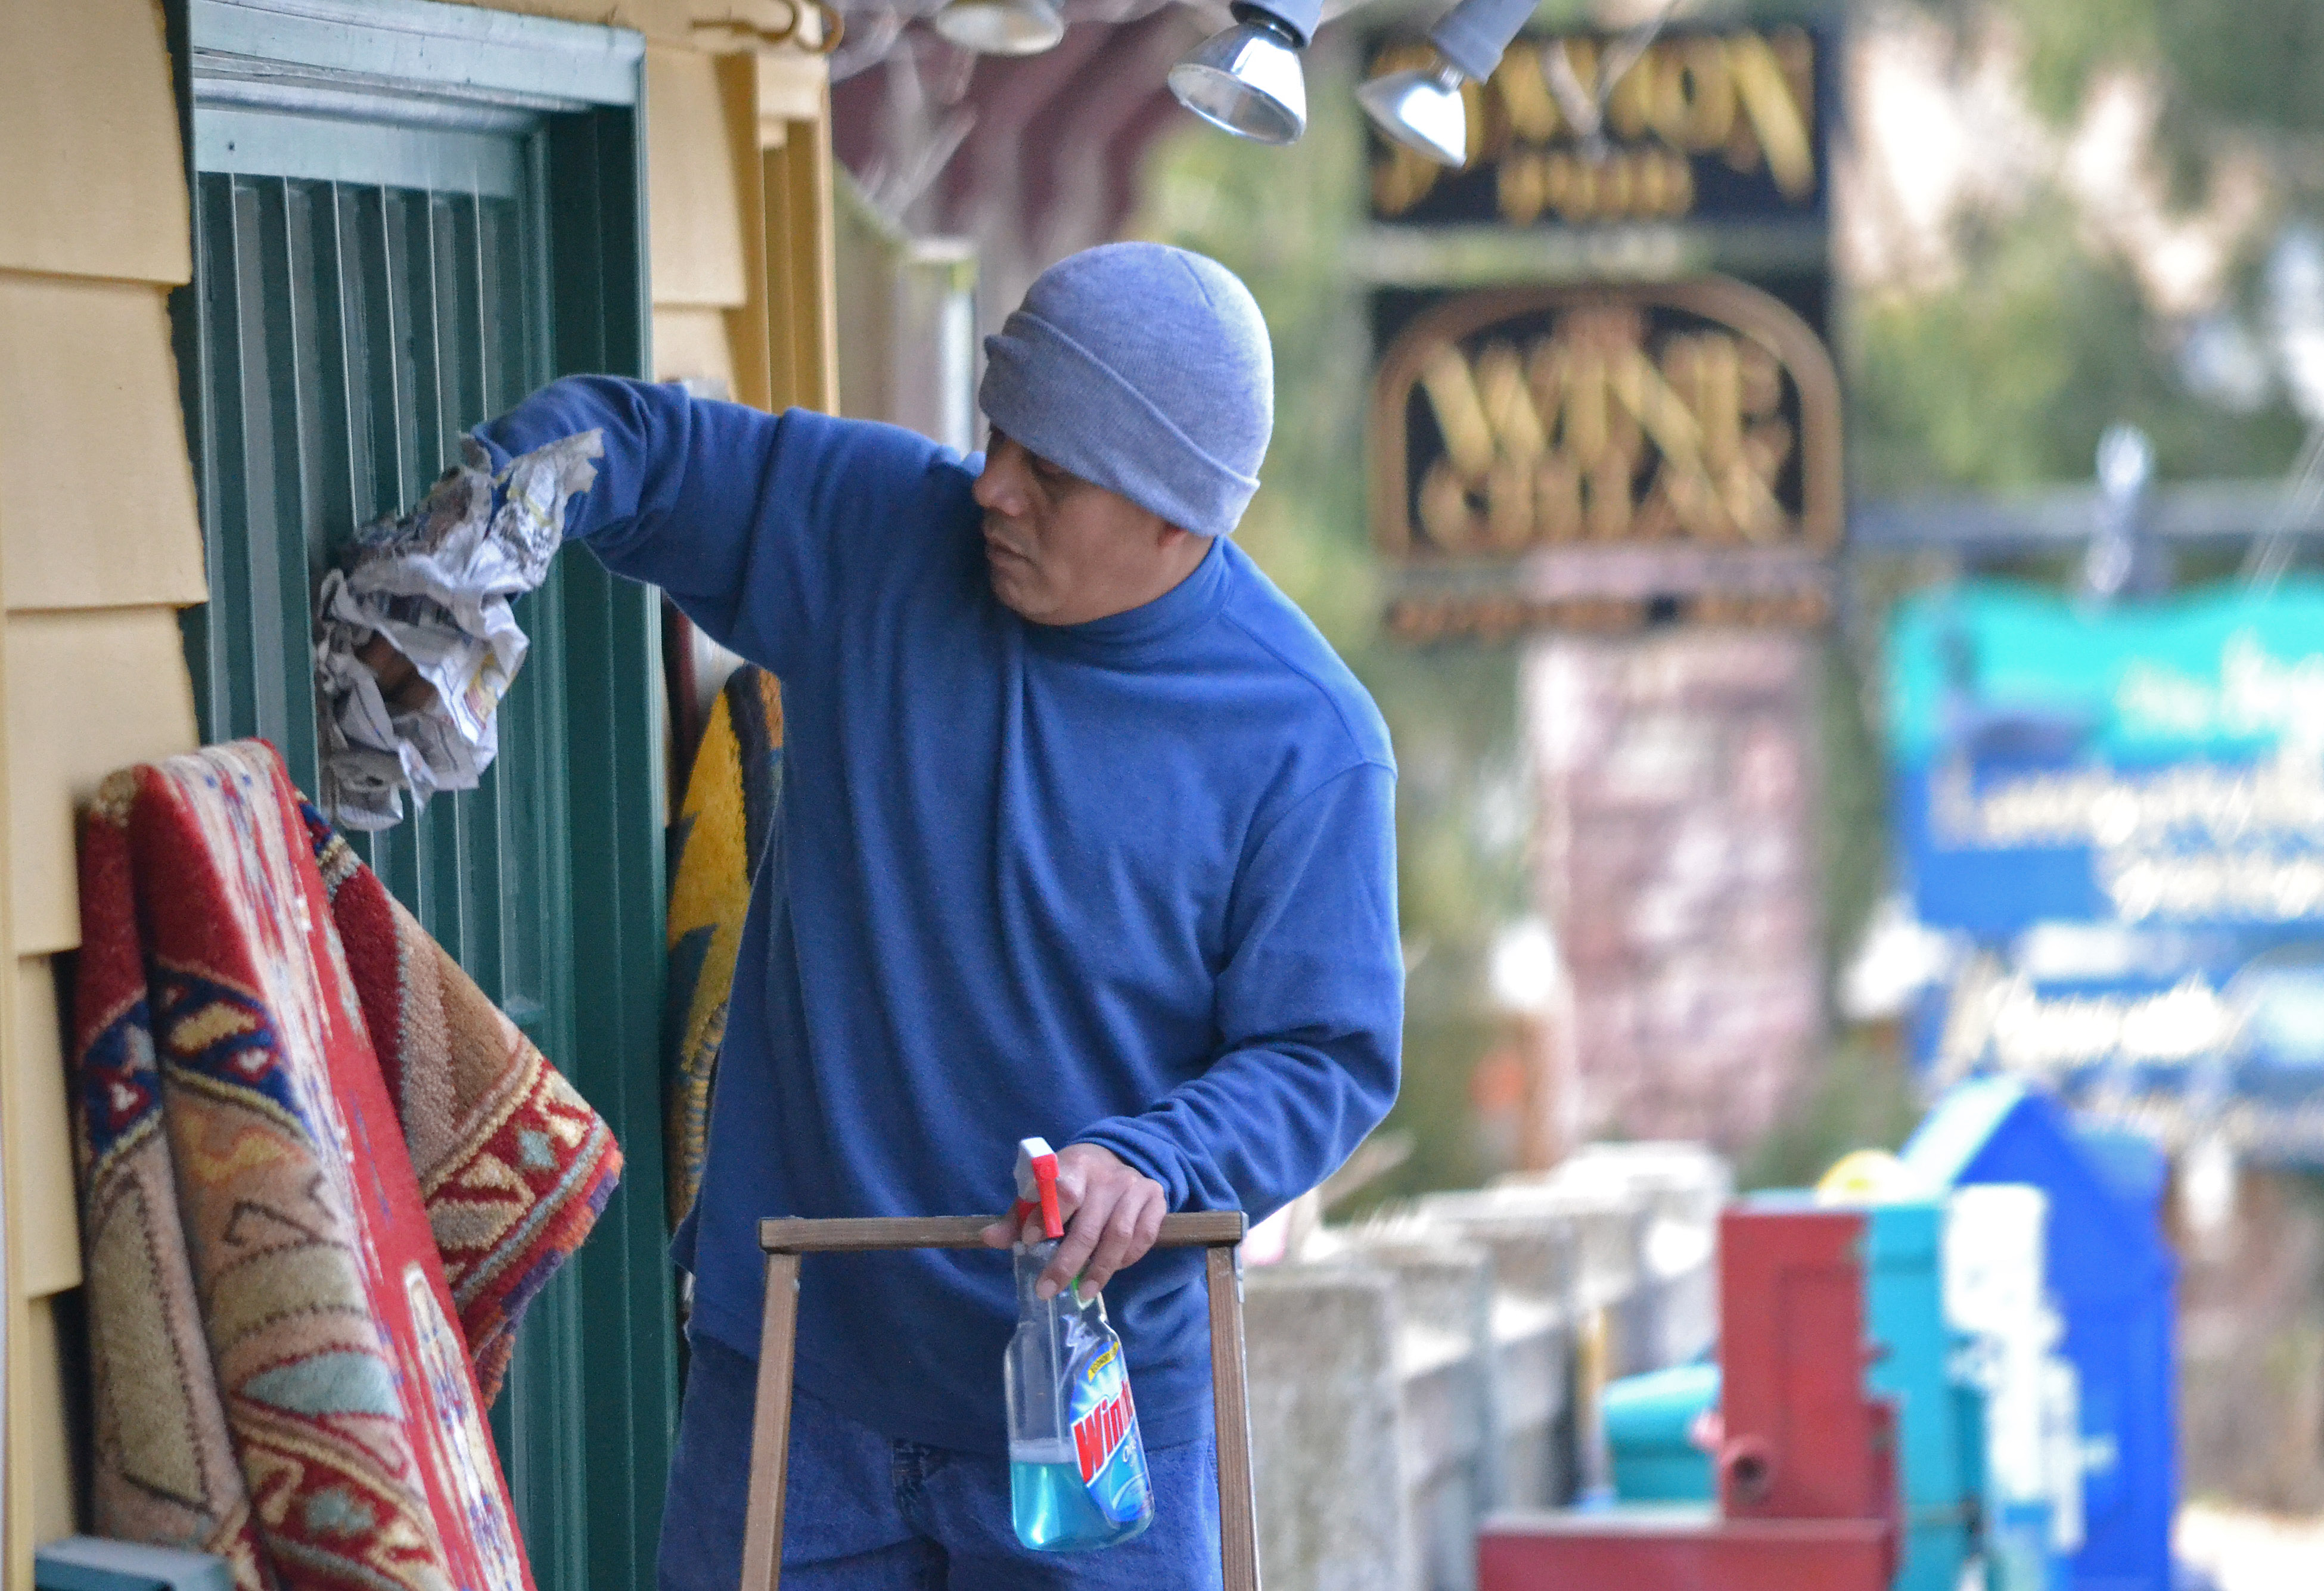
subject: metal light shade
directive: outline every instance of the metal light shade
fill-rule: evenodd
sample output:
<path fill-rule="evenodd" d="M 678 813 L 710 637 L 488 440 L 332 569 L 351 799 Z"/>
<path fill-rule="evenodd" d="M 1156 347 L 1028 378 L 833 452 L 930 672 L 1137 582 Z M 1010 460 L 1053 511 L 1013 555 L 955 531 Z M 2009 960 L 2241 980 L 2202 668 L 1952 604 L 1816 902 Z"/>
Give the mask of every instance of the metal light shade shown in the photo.
<path fill-rule="evenodd" d="M 1041 53 L 1054 47 L 1064 38 L 1065 23 L 1056 9 L 1047 0 L 952 0 L 933 17 L 931 26 L 949 42 L 978 53 L 1005 56 L 1022 56 Z"/>
<path fill-rule="evenodd" d="M 1296 35 L 1264 13 L 1256 13 L 1231 28 L 1211 37 L 1170 69 L 1167 81 L 1171 91 L 1188 109 L 1230 133 L 1270 144 L 1290 144 L 1303 134 L 1306 121 L 1304 78 Z"/>
<path fill-rule="evenodd" d="M 1460 167 L 1466 160 L 1467 131 L 1459 71 L 1441 61 L 1432 69 L 1399 70 L 1363 83 L 1355 96 L 1370 118 L 1384 135 L 1417 153 L 1446 166 Z"/>
<path fill-rule="evenodd" d="M 1437 59 L 1428 69 L 1397 71 L 1363 84 L 1357 91 L 1357 99 L 1383 134 L 1420 154 L 1450 167 L 1465 163 L 1467 138 L 1465 112 L 1460 88 L 1463 80 L 1483 81 L 1492 76 L 1509 44 L 1536 8 L 1537 0 L 1462 0 L 1434 26 L 1429 38 Z"/>

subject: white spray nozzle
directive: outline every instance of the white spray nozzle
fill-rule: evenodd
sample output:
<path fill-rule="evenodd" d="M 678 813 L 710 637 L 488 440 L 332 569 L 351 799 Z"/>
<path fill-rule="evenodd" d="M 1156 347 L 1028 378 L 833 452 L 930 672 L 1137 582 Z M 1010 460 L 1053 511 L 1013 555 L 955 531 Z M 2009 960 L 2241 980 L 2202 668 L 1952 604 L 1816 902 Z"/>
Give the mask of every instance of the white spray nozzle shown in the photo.
<path fill-rule="evenodd" d="M 1044 1237 L 1053 1240 L 1065 1235 L 1056 1191 L 1057 1157 L 1046 1140 L 1037 1136 L 1020 1140 L 1016 1167 L 1017 1200 L 1011 1222 L 1019 1227 L 1037 1209 L 1040 1211 Z"/>

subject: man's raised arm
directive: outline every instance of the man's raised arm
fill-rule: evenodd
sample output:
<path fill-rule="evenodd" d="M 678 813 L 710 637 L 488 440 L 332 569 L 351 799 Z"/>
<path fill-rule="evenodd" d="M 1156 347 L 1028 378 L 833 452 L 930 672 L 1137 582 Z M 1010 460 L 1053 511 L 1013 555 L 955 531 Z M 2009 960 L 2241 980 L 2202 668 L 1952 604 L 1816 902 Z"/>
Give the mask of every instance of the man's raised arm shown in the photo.
<path fill-rule="evenodd" d="M 559 379 L 474 433 L 500 467 L 515 455 L 578 432 L 601 431 L 604 448 L 595 485 L 573 500 L 566 529 L 616 573 L 661 587 L 712 639 L 781 675 L 797 652 L 822 634 L 846 576 L 844 559 L 880 527 L 888 483 L 922 479 L 939 449 L 902 431 L 794 409 L 776 416 L 740 405 L 691 398 L 680 387 L 601 376 Z"/>

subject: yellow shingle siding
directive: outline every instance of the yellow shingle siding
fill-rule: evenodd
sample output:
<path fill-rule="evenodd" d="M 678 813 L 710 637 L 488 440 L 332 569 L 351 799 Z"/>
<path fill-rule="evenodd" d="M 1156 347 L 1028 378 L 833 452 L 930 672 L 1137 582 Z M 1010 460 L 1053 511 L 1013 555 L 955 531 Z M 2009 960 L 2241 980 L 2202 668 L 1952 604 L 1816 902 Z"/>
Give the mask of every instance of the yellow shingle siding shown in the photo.
<path fill-rule="evenodd" d="M 14 1166 L 14 1179 L 29 1211 L 49 1213 L 50 1219 L 23 1221 L 14 1232 L 16 1273 L 26 1293 L 45 1298 L 80 1284 L 82 1259 L 73 1212 L 76 1200 L 67 1106 L 60 1002 L 53 958 L 34 955 L 16 959 L 14 1022 L 19 1082 L 13 1090 L 5 1151 Z"/>
<path fill-rule="evenodd" d="M 23 1375 L 13 1377 L 9 1413 L 12 1438 L 22 1444 L 20 1452 L 40 1456 L 42 1462 L 10 1476 L 12 1502 L 21 1499 L 12 1513 L 10 1545 L 13 1559 L 11 1586 L 30 1589 L 32 1546 L 75 1533 L 78 1527 L 69 1450 L 58 1300 L 45 1297 L 26 1301 L 12 1329 L 12 1347 L 21 1331 Z"/>
<path fill-rule="evenodd" d="M 644 35 L 651 42 L 711 50 L 740 48 L 740 34 L 721 25 L 732 19 L 762 30 L 784 29 L 793 15 L 788 0 L 484 0 L 483 8 L 632 29 Z"/>
<path fill-rule="evenodd" d="M 10 1163 L 11 1209 L 22 1213 L 11 1225 L 12 1268 L 22 1301 L 10 1322 L 12 1340 L 23 1334 L 17 1375 L 12 1375 L 9 1416 L 13 1454 L 30 1458 L 22 1494 L 34 1542 L 72 1532 L 75 1522 L 65 1428 L 62 1365 L 58 1349 L 57 1296 L 80 1284 L 81 1262 L 68 1126 L 60 1012 L 51 957 L 19 958 L 14 981 L 12 1071 L 5 1151 Z"/>
<path fill-rule="evenodd" d="M 173 754 L 197 744 L 196 715 L 174 608 L 155 606 L 11 613 L 7 621 L 5 704 L 12 795 L 7 827 L 9 888 L 18 955 L 70 950 L 79 943 L 73 814 L 106 773 L 128 764 Z"/>
<path fill-rule="evenodd" d="M 14 961 L 0 993 L 0 1119 L 5 1119 L 7 1347 L 5 1585 L 29 1587 L 32 1546 L 75 1528 L 54 1300 L 79 1283 L 80 1257 L 66 1122 L 61 1028 L 50 953 L 78 943 L 71 814 L 91 779 L 122 759 L 183 750 L 195 740 L 189 687 L 176 639 L 176 606 L 202 599 L 201 552 L 163 294 L 189 277 L 187 192 L 161 14 L 156 0 L 6 0 L 0 12 L 0 703 L 5 703 L 0 810 L 7 884 L 0 926 Z"/>
<path fill-rule="evenodd" d="M 192 474 L 186 450 L 164 290 L 150 284 L 0 274 L 0 476 L 8 485 L 1 528 L 8 537 L 5 598 L 7 610 L 72 609 L 200 602 L 206 596 Z"/>
<path fill-rule="evenodd" d="M 723 384 L 730 397 L 737 393 L 736 367 L 729 326 L 730 311 L 720 308 L 655 302 L 652 310 L 651 332 L 654 370 L 658 379 L 706 381 Z"/>
<path fill-rule="evenodd" d="M 0 8 L 0 268 L 72 276 L 180 284 L 190 277 L 189 225 L 177 118 L 159 0 L 7 0 Z"/>

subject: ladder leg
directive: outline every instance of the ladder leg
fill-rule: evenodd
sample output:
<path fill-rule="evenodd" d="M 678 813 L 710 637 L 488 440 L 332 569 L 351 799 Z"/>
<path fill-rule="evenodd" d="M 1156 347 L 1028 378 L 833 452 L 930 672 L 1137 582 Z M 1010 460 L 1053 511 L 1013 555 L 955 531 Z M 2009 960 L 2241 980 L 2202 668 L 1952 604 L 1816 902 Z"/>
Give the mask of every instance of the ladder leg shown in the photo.
<path fill-rule="evenodd" d="M 777 1591 L 779 1580 L 800 1256 L 793 1253 L 770 1253 L 766 1259 L 766 1293 L 753 1417 L 746 1529 L 740 1591 Z"/>
<path fill-rule="evenodd" d="M 1236 1247 L 1222 1246 L 1206 1249 L 1206 1266 L 1213 1385 L 1222 1580 L 1225 1591 L 1259 1591 L 1259 1570 L 1250 1451 L 1240 1275 Z"/>

